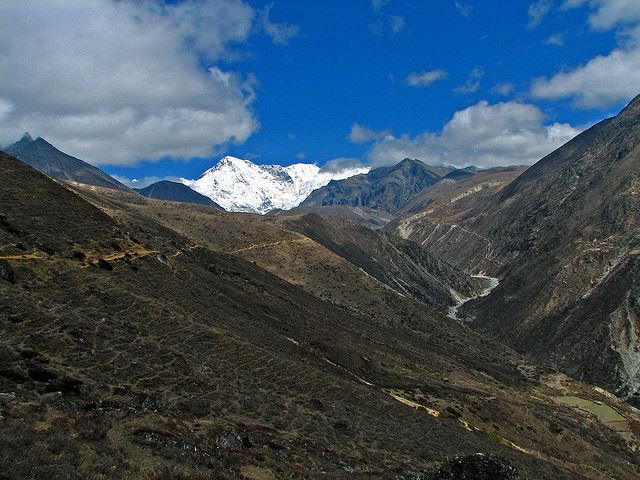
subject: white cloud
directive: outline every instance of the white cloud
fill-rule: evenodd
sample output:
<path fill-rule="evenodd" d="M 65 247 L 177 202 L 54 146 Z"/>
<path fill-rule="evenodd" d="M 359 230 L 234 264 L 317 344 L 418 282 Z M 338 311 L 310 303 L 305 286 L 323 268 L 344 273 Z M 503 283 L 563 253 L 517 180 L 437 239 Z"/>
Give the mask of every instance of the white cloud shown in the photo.
<path fill-rule="evenodd" d="M 377 11 L 378 10 L 383 6 L 389 3 L 392 0 L 372 0 L 372 3 L 373 9 Z"/>
<path fill-rule="evenodd" d="M 609 53 L 596 56 L 584 64 L 571 69 L 559 72 L 549 78 L 539 78 L 534 81 L 530 93 L 534 98 L 555 100 L 566 98 L 572 98 L 575 106 L 583 108 L 608 107 L 622 101 L 629 101 L 640 92 L 640 2 L 636 0 L 566 0 L 561 7 L 565 9 L 586 5 L 592 10 L 588 20 L 591 29 L 600 31 L 617 28 L 619 46 Z"/>
<path fill-rule="evenodd" d="M 335 173 L 358 168 L 364 167 L 363 163 L 358 158 L 350 157 L 340 157 L 327 161 L 321 168 L 321 172 Z"/>
<path fill-rule="evenodd" d="M 285 23 L 278 23 L 270 21 L 270 12 L 273 6 L 273 3 L 264 8 L 262 15 L 262 25 L 264 30 L 271 38 L 274 43 L 280 45 L 287 45 L 291 39 L 299 34 L 299 26 Z"/>
<path fill-rule="evenodd" d="M 372 166 L 393 164 L 405 158 L 416 158 L 435 165 L 442 164 L 460 167 L 474 165 L 483 167 L 503 165 L 531 165 L 581 132 L 570 125 L 557 123 L 545 124 L 545 117 L 541 110 L 534 105 L 515 102 L 490 104 L 486 101 L 481 101 L 475 105 L 456 112 L 440 133 L 425 132 L 414 137 L 405 134 L 399 137 L 387 136 L 377 142 L 367 154 Z"/>
<path fill-rule="evenodd" d="M 181 3 L 164 7 L 160 6 L 153 7 L 156 14 L 165 14 L 171 22 L 174 29 L 178 32 L 189 42 L 198 53 L 214 60 L 225 55 L 228 45 L 237 42 L 242 42 L 246 39 L 250 32 L 255 14 L 251 7 L 239 0 L 186 0 Z M 146 21 L 155 21 L 152 17 Z M 143 17 L 139 18 L 144 21 Z"/>
<path fill-rule="evenodd" d="M 640 22 L 640 3 L 636 0 L 565 0 L 562 6 L 563 10 L 577 7 L 587 5 L 593 10 L 589 17 L 589 25 L 596 30 L 604 31 L 613 28 L 619 24 L 634 24 Z"/>
<path fill-rule="evenodd" d="M 404 17 L 403 17 L 395 15 L 389 18 L 389 25 L 391 29 L 392 33 L 394 33 L 394 34 L 399 32 L 405 27 L 406 23 Z"/>
<path fill-rule="evenodd" d="M 295 158 L 302 161 L 303 160 L 306 158 L 306 152 L 302 151 L 299 151 L 295 156 Z"/>
<path fill-rule="evenodd" d="M 0 126 L 0 144 L 15 141 L 25 130 L 44 137 L 63 150 L 93 163 L 128 165 L 143 159 L 153 161 L 168 155 L 185 158 L 210 155 L 213 148 L 230 142 L 243 143 L 259 126 L 251 107 L 255 79 L 224 71 L 214 65 L 207 71 L 200 66 L 201 58 L 213 62 L 225 57 L 233 47 L 245 41 L 252 31 L 255 12 L 242 0 L 192 0 L 166 7 L 154 2 L 95 0 L 60 0 L 38 1 L 3 0 L 0 4 L 0 72 L 0 88 L 5 104 L 13 107 L 2 111 L 5 117 Z"/>
<path fill-rule="evenodd" d="M 474 93 L 479 89 L 480 85 L 480 81 L 484 74 L 484 70 L 479 67 L 475 67 L 470 73 L 467 80 L 465 84 L 457 87 L 453 90 L 457 93 L 466 94 Z"/>
<path fill-rule="evenodd" d="M 415 72 L 408 75 L 406 79 L 406 83 L 410 86 L 415 87 L 425 87 L 430 85 L 438 80 L 446 78 L 448 74 L 445 70 L 441 69 L 437 69 L 431 71 Z"/>
<path fill-rule="evenodd" d="M 549 79 L 541 78 L 534 81 L 531 92 L 535 98 L 555 100 L 568 97 L 573 98 L 576 106 L 585 108 L 609 106 L 617 102 L 631 99 L 640 92 L 640 49 L 625 50 L 617 49 L 607 55 L 597 56 L 584 65 L 570 71 L 558 73 Z"/>
<path fill-rule="evenodd" d="M 6 120 L 13 111 L 15 107 L 14 106 L 12 102 L 7 99 L 0 97 L 0 121 L 2 121 Z"/>
<path fill-rule="evenodd" d="M 514 91 L 516 87 L 513 83 L 506 82 L 504 83 L 498 84 L 493 87 L 492 86 L 491 92 L 502 96 L 507 96 L 511 95 Z"/>
<path fill-rule="evenodd" d="M 454 0 L 454 5 L 455 7 L 461 15 L 468 18 L 472 13 L 473 9 L 473 5 L 464 4 L 458 0 Z"/>
<path fill-rule="evenodd" d="M 539 0 L 529 6 L 528 11 L 529 20 L 528 24 L 528 28 L 532 29 L 538 26 L 547 15 L 550 11 L 553 5 L 553 0 Z"/>
<path fill-rule="evenodd" d="M 385 24 L 387 25 L 391 33 L 392 34 L 396 34 L 403 30 L 406 25 L 406 21 L 404 17 L 397 15 L 390 15 L 381 11 L 382 7 L 388 4 L 392 0 L 372 0 L 372 7 L 378 19 L 370 23 L 369 26 L 370 33 L 377 36 L 382 35 L 385 29 Z"/>
<path fill-rule="evenodd" d="M 564 36 L 561 32 L 556 34 L 550 35 L 547 39 L 545 43 L 548 45 L 559 46 L 564 46 L 565 44 Z"/>
<path fill-rule="evenodd" d="M 367 143 L 384 138 L 386 136 L 392 134 L 391 130 L 387 129 L 378 131 L 373 130 L 357 123 L 354 123 L 351 128 L 351 130 L 348 137 L 351 142 L 356 144 Z"/>

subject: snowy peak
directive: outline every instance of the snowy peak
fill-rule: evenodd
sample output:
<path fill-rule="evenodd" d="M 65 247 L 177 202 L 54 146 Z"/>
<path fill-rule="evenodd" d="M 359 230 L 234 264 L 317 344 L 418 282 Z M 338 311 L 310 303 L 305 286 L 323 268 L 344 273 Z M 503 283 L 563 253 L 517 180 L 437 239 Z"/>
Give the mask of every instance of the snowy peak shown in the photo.
<path fill-rule="evenodd" d="M 250 161 L 226 155 L 214 166 L 206 171 L 196 180 L 182 180 L 183 183 L 222 206 L 229 211 L 251 212 L 264 214 L 273 209 L 290 209 L 301 203 L 312 191 L 325 185 L 333 179 L 342 179 L 362 173 L 366 173 L 369 169 L 364 167 L 349 168 L 336 172 L 323 172 L 316 164 L 295 164 L 285 167 L 278 165 L 257 165 Z"/>
<path fill-rule="evenodd" d="M 219 170 L 225 168 L 236 169 L 249 168 L 254 164 L 247 160 L 246 160 L 231 156 L 225 156 L 215 165 L 203 173 L 203 176 L 212 171 Z"/>

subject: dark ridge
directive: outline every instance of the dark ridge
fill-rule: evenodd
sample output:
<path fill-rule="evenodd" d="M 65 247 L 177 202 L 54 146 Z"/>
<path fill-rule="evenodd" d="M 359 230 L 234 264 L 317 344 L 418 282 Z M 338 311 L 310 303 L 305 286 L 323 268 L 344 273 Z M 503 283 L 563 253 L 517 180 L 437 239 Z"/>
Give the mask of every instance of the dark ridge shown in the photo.
<path fill-rule="evenodd" d="M 195 191 L 186 185 L 181 183 L 164 180 L 150 185 L 146 187 L 134 190 L 146 197 L 161 200 L 173 201 L 208 205 L 223 211 L 222 207 L 209 198 Z"/>
<path fill-rule="evenodd" d="M 427 165 L 418 160 L 408 158 L 395 165 L 372 169 L 369 173 L 355 176 L 342 180 L 332 181 L 326 186 L 316 190 L 300 205 L 303 207 L 341 205 L 356 207 L 364 207 L 381 210 L 393 214 L 401 208 L 416 195 L 424 189 L 439 182 L 445 172 L 440 169 Z"/>
<path fill-rule="evenodd" d="M 25 133 L 21 140 L 4 149 L 6 153 L 22 161 L 53 178 L 66 181 L 77 182 L 125 191 L 130 191 L 127 187 L 98 168 L 84 161 L 64 153 L 40 137 L 34 140 L 29 133 Z"/>

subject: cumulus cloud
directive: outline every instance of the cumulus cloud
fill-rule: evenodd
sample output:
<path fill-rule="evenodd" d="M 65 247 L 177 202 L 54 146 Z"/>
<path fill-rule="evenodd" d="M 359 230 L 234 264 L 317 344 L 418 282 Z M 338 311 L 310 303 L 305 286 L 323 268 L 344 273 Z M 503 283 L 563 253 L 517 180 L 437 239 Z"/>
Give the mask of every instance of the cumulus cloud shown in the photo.
<path fill-rule="evenodd" d="M 592 29 L 598 31 L 617 29 L 619 45 L 608 54 L 596 56 L 582 65 L 559 72 L 548 78 L 539 78 L 533 81 L 531 93 L 534 98 L 556 100 L 564 98 L 572 98 L 575 106 L 583 108 L 608 107 L 618 102 L 630 100 L 640 92 L 640 2 L 633 0 L 566 0 L 561 7 L 567 9 L 585 5 L 591 9 L 588 22 Z"/>
<path fill-rule="evenodd" d="M 386 129 L 378 131 L 369 128 L 364 126 L 357 123 L 354 123 L 351 128 L 351 130 L 348 137 L 351 142 L 357 144 L 367 143 L 384 138 L 384 137 L 392 134 L 391 129 Z"/>
<path fill-rule="evenodd" d="M 165 15 L 172 25 L 173 29 L 181 34 L 199 54 L 213 60 L 225 55 L 229 44 L 236 42 L 243 42 L 249 34 L 255 14 L 251 7 L 239 0 L 186 0 L 178 4 L 165 6 L 149 3 L 149 7 L 155 14 Z M 153 17 L 147 17 L 145 21 L 154 22 Z"/>
<path fill-rule="evenodd" d="M 428 86 L 437 81 L 443 79 L 447 77 L 447 72 L 442 69 L 438 69 L 430 71 L 415 72 L 408 75 L 406 79 L 406 83 L 410 86 L 415 87 L 424 87 Z"/>
<path fill-rule="evenodd" d="M 241 0 L 192 0 L 169 6 L 154 1 L 66 0 L 32 1 L 4 0 L 0 4 L 0 69 L 1 115 L 0 143 L 11 143 L 27 130 L 44 137 L 63 150 L 93 163 L 127 165 L 142 160 L 154 161 L 166 156 L 185 158 L 210 155 L 214 146 L 243 142 L 260 126 L 251 108 L 255 79 L 219 69 L 215 63 L 248 38 L 253 28 L 255 11 Z M 209 69 L 202 68 L 203 59 L 209 63 Z"/>
<path fill-rule="evenodd" d="M 425 132 L 414 137 L 406 134 L 397 137 L 389 135 L 376 142 L 367 155 L 371 164 L 376 166 L 393 164 L 405 158 L 418 158 L 433 165 L 452 165 L 458 167 L 473 165 L 483 167 L 513 165 L 528 165 L 534 163 L 578 134 L 580 130 L 568 124 L 554 123 L 545 125 L 545 116 L 536 105 L 514 102 L 490 104 L 486 101 L 481 101 L 475 105 L 456 112 L 440 133 Z"/>
<path fill-rule="evenodd" d="M 623 100 L 629 100 L 640 92 L 640 49 L 625 50 L 617 49 L 607 55 L 596 56 L 584 65 L 570 71 L 559 73 L 548 79 L 540 78 L 534 81 L 531 92 L 535 98 L 555 100 L 568 97 L 573 98 L 576 106 L 588 108 L 595 107 L 606 107 Z"/>
<path fill-rule="evenodd" d="M 612 28 L 619 24 L 634 24 L 640 22 L 640 2 L 633 0 L 565 0 L 562 6 L 563 9 L 575 8 L 580 6 L 587 5 L 593 10 L 588 19 L 590 26 L 596 30 L 604 31 Z"/>
<path fill-rule="evenodd" d="M 553 0 L 539 0 L 529 6 L 528 11 L 529 20 L 528 24 L 528 28 L 532 29 L 538 26 L 547 15 L 550 11 L 553 5 Z"/>

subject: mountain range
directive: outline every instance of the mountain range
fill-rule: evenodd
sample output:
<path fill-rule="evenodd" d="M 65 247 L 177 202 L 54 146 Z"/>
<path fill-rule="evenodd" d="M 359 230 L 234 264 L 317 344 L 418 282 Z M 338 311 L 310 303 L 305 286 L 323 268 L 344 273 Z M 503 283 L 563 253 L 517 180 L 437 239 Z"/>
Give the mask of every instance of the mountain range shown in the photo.
<path fill-rule="evenodd" d="M 13 158 L 0 153 L 0 267 L 0 323 L 0 404 L 2 415 L 0 468 L 15 478 L 80 478 L 102 472 L 105 478 L 354 478 L 411 478 L 450 479 L 452 470 L 485 471 L 480 478 L 496 480 L 602 478 L 636 479 L 640 470 L 635 448 L 640 416 L 628 405 L 598 389 L 543 368 L 441 313 L 449 302 L 428 303 L 453 286 L 466 296 L 476 296 L 478 287 L 457 269 L 413 244 L 344 220 L 313 215 L 278 217 L 227 213 L 202 205 L 155 200 L 127 191 L 77 184 L 60 184 Z M 565 402 L 577 397 L 616 418 L 596 417 Z"/>
<path fill-rule="evenodd" d="M 640 96 L 615 117 L 598 123 L 530 167 L 460 168 L 431 167 L 416 159 L 365 171 L 326 172 L 314 165 L 266 166 L 227 156 L 195 181 L 159 183 L 134 192 L 83 161 L 64 154 L 44 140 L 27 137 L 7 149 L 25 160 L 0 153 L 0 332 L 0 452 L 0 472 L 11 471 L 15 478 L 80 478 L 98 470 L 110 478 L 185 478 L 191 474 L 211 478 L 465 478 L 448 475 L 456 467 L 496 472 L 476 478 L 631 479 L 639 478 L 640 401 Z M 210 198 L 221 198 L 220 206 L 245 213 L 223 212 Z"/>
<path fill-rule="evenodd" d="M 290 211 L 294 214 L 305 213 L 325 213 L 353 219 L 366 226 L 381 228 L 412 199 L 425 190 L 441 181 L 459 180 L 473 175 L 477 171 L 471 168 L 457 170 L 450 167 L 433 167 L 418 160 L 406 159 L 396 165 L 373 168 L 362 166 L 349 167 L 338 170 L 325 170 L 314 164 L 293 164 L 285 167 L 278 165 L 261 165 L 227 155 L 195 180 L 182 179 L 178 182 L 163 180 L 135 190 L 142 195 L 164 200 L 207 204 L 230 211 L 264 214 Z M 27 132 L 20 140 L 4 150 L 55 179 L 124 190 L 129 188 L 93 165 L 64 153 L 40 137 L 34 140 Z"/>
<path fill-rule="evenodd" d="M 406 159 L 392 166 L 375 168 L 367 173 L 358 175 L 339 181 L 333 180 L 324 187 L 314 191 L 302 202 L 301 207 L 340 205 L 345 205 L 355 207 L 366 207 L 376 210 L 380 210 L 393 214 L 403 206 L 415 195 L 424 189 L 438 182 L 450 169 L 436 169 L 418 160 Z"/>
<path fill-rule="evenodd" d="M 334 179 L 342 179 L 369 171 L 366 167 L 347 168 L 336 172 L 322 171 L 316 164 L 295 164 L 285 167 L 278 165 L 258 165 L 243 159 L 228 156 L 223 158 L 213 167 L 206 171 L 196 180 L 183 180 L 181 181 L 196 191 L 212 199 L 229 211 L 259 213 L 263 214 L 275 209 L 289 209 L 298 205 L 314 190 L 323 186 Z"/>

